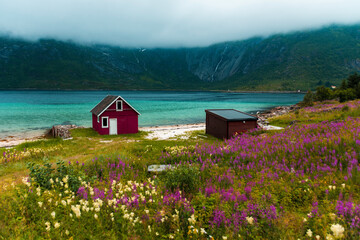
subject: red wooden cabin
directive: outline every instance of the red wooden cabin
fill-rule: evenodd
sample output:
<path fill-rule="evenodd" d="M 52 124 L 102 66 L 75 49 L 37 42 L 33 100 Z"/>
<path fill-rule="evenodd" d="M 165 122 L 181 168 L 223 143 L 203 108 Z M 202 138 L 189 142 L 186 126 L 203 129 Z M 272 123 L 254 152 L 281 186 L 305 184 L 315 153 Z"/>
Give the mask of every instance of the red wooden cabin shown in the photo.
<path fill-rule="evenodd" d="M 127 102 L 120 96 L 108 95 L 98 104 L 90 111 L 92 114 L 92 123 L 93 129 L 97 131 L 100 135 L 112 135 L 123 134 L 138 133 L 138 116 L 141 114 L 135 109 Z"/>

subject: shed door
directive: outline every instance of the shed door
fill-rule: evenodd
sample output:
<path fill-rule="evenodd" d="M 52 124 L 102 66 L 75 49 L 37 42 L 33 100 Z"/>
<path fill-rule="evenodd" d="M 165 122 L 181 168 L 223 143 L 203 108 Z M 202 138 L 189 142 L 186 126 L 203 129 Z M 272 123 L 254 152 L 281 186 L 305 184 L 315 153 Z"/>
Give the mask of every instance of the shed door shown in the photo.
<path fill-rule="evenodd" d="M 110 119 L 109 120 L 109 134 L 112 135 L 117 135 L 117 120 L 116 118 L 112 118 Z"/>

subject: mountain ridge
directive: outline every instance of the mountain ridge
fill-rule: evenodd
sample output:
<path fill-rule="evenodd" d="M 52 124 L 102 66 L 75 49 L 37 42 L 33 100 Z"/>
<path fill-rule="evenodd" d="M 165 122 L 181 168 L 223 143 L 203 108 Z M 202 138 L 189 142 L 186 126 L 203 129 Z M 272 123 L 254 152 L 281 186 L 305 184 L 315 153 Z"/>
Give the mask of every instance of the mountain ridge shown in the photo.
<path fill-rule="evenodd" d="M 38 89 L 107 89 L 120 90 L 124 89 L 181 90 L 221 90 L 264 91 L 289 91 L 314 89 L 319 85 L 339 85 L 342 79 L 354 72 L 360 72 L 360 24 L 350 26 L 332 26 L 316 30 L 275 35 L 265 38 L 258 37 L 245 40 L 220 43 L 205 47 L 171 49 L 167 48 L 156 48 L 152 49 L 138 48 L 125 48 L 103 45 L 83 45 L 71 42 L 66 42 L 49 39 L 43 39 L 33 42 L 5 37 L 0 38 L 0 89 L 7 89 L 33 88 Z"/>

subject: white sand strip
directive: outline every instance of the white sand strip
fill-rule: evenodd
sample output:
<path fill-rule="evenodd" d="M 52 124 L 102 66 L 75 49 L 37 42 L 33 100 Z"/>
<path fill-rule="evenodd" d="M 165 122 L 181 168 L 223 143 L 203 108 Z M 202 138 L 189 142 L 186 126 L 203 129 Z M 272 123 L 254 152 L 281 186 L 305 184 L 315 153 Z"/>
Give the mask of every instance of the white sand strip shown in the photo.
<path fill-rule="evenodd" d="M 205 123 L 200 123 L 196 124 L 177 125 L 167 126 L 162 126 L 148 127 L 144 127 L 140 128 L 140 130 L 149 132 L 149 134 L 145 137 L 148 139 L 155 139 L 162 140 L 169 139 L 177 137 L 184 135 L 189 132 L 190 131 L 201 130 L 205 130 Z M 183 136 L 182 138 L 186 138 L 187 137 Z"/>

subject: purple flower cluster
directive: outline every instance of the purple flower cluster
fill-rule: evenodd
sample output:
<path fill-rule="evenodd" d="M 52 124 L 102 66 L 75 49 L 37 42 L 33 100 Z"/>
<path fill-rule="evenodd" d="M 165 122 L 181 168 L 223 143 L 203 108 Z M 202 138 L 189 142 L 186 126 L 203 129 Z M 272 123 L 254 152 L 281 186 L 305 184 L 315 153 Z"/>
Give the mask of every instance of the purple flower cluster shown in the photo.
<path fill-rule="evenodd" d="M 338 200 L 337 203 L 336 207 L 337 215 L 343 217 L 349 224 L 350 222 L 350 227 L 358 230 L 359 232 L 360 230 L 360 204 L 356 204 L 350 201 L 344 201 Z"/>

